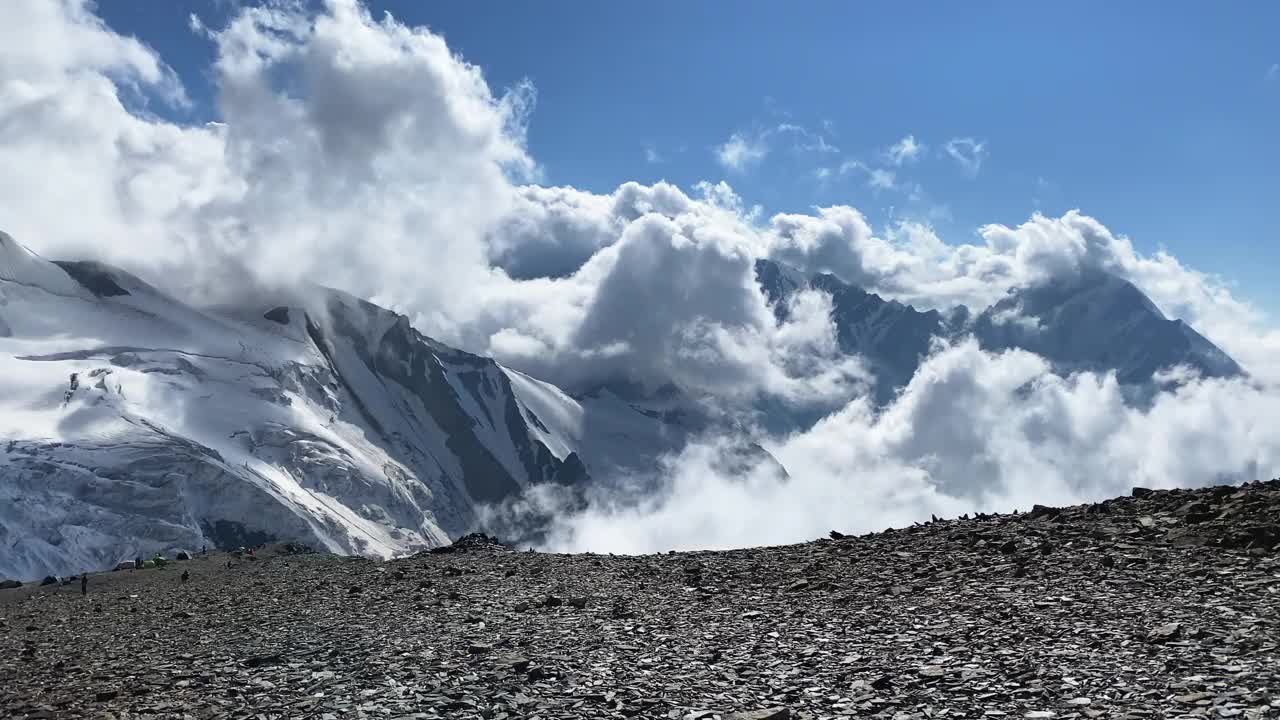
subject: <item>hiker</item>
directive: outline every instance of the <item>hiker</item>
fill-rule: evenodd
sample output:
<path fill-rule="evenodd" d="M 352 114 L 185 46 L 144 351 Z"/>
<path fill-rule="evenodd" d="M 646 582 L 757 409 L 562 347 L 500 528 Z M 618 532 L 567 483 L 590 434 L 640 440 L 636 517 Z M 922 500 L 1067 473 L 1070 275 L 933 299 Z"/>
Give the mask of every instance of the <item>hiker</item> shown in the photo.
<path fill-rule="evenodd" d="M 180 580 L 181 584 L 185 584 L 189 581 L 190 577 L 189 570 L 184 570 L 181 576 Z"/>
<path fill-rule="evenodd" d="M 81 588 L 82 596 L 87 596 L 87 592 L 88 582 L 87 573 L 82 573 L 80 580 L 80 584 Z"/>

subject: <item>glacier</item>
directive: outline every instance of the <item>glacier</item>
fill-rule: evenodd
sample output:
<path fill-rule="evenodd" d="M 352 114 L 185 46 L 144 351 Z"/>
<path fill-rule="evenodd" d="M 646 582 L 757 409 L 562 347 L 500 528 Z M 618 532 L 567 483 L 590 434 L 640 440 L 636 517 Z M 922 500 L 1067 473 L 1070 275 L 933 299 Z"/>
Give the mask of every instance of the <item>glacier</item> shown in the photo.
<path fill-rule="evenodd" d="M 0 546 L 0 576 L 26 578 L 104 568 L 140 555 L 286 539 L 304 541 L 333 552 L 385 557 L 439 545 L 477 526 L 477 507 L 500 501 L 539 483 L 584 483 L 588 470 L 578 455 L 584 407 L 552 387 L 417 333 L 401 315 L 336 291 L 319 288 L 296 306 L 208 310 L 191 307 L 121 270 L 89 262 L 51 263 L 0 232 Z"/>

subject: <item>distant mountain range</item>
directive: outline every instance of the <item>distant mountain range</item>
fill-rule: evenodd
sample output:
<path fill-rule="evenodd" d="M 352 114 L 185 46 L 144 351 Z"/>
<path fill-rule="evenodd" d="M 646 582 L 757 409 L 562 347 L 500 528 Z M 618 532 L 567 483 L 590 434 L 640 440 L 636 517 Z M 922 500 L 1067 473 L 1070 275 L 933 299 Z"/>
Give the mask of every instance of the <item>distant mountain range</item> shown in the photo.
<path fill-rule="evenodd" d="M 1015 291 L 975 316 L 964 306 L 945 314 L 934 310 L 922 311 L 850 285 L 827 273 L 808 275 L 774 261 L 758 260 L 755 274 L 778 318 L 786 317 L 788 300 L 799 290 L 814 289 L 831 295 L 839 345 L 844 352 L 864 357 L 877 379 L 876 396 L 882 403 L 907 384 L 937 338 L 954 340 L 972 334 L 984 350 L 995 351 L 1019 348 L 1044 356 L 1061 375 L 1081 371 L 1114 372 L 1121 384 L 1138 386 L 1149 384 L 1158 371 L 1180 366 L 1194 369 L 1202 378 L 1242 376 L 1244 370 L 1224 352 L 1180 320 L 1169 320 L 1133 283 L 1102 271 L 1088 271 Z"/>
<path fill-rule="evenodd" d="M 401 315 L 337 291 L 318 288 L 299 304 L 215 309 L 191 307 L 117 268 L 91 262 L 50 262 L 0 232 L 0 576 L 24 578 L 101 568 L 158 551 L 247 544 L 274 539 L 300 540 L 337 552 L 387 556 L 444 543 L 480 525 L 480 506 L 505 501 L 543 483 L 579 490 L 607 475 L 652 471 L 658 459 L 716 423 L 674 385 L 650 394 L 624 380 L 579 390 L 576 394 L 423 336 Z M 987 348 L 1021 347 L 1043 354 L 1060 370 L 1114 370 L 1123 382 L 1145 383 L 1161 368 L 1184 364 L 1215 378 L 1242 372 L 1231 359 L 1183 323 L 1166 319 L 1132 284 L 1104 274 L 1018 292 L 974 317 L 962 310 L 946 315 L 889 301 L 823 274 L 808 276 L 771 261 L 759 261 L 757 276 L 776 313 L 785 318 L 788 298 L 805 287 L 831 294 L 841 349 L 864 357 L 877 376 L 876 397 L 883 402 L 909 381 L 936 337 L 953 338 L 972 331 Z M 745 437 L 742 450 L 725 457 L 726 468 L 768 457 Z"/>

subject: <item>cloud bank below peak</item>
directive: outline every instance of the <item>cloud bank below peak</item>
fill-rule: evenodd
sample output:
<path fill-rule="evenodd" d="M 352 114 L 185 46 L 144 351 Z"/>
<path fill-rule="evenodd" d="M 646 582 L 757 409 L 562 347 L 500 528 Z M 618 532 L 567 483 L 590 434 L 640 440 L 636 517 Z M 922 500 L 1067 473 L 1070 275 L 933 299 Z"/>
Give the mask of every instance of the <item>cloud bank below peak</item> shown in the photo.
<path fill-rule="evenodd" d="M 539 498 L 556 518 L 546 544 L 552 550 L 637 553 L 681 549 L 726 548 L 807 541 L 832 529 L 859 533 L 904 526 L 931 516 L 955 517 L 963 513 L 1026 510 L 1034 504 L 1066 505 L 1126 494 L 1131 487 L 1191 487 L 1253 480 L 1280 468 L 1280 442 L 1266 429 L 1280 418 L 1275 390 L 1235 380 L 1193 381 L 1175 392 L 1161 393 L 1147 410 L 1130 407 L 1114 377 L 1087 373 L 1065 378 L 1052 374 L 1044 360 L 1027 352 L 985 353 L 970 341 L 937 350 L 892 405 L 880 412 L 859 399 L 804 431 L 762 439 L 762 444 L 789 472 L 782 477 L 769 462 L 726 473 L 721 462 L 728 438 L 709 438 L 666 460 L 663 486 L 639 502 L 622 501 L 604 492 L 584 509 L 557 508 L 553 498 Z"/>

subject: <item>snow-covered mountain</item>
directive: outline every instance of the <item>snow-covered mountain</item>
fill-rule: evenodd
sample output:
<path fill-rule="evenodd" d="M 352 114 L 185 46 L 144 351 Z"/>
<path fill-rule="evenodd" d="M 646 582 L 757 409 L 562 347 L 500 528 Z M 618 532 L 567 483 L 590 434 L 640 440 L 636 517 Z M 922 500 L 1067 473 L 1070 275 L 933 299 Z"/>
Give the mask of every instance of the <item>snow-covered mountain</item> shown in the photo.
<path fill-rule="evenodd" d="M 582 430 L 587 408 L 555 388 L 420 335 L 402 316 L 335 291 L 319 290 L 307 305 L 218 312 L 191 308 L 122 271 L 92 263 L 55 263 L 42 259 L 0 232 L 0 537 L 0 576 L 24 577 L 106 567 L 141 554 L 283 538 L 307 541 L 335 551 L 383 556 L 441 543 L 476 526 L 476 505 L 501 501 L 536 483 L 583 483 L 588 471 L 574 450 L 596 430 Z M 614 425 L 653 425 L 641 413 L 617 410 Z"/>
<path fill-rule="evenodd" d="M 661 471 L 657 460 L 701 433 L 734 434 L 735 419 L 671 386 L 645 390 L 622 378 L 571 392 L 421 335 L 404 316 L 334 290 L 314 287 L 290 300 L 215 309 L 191 307 L 121 270 L 95 263 L 47 261 L 0 232 L 0 576 L 27 577 L 107 567 L 138 555 L 281 539 L 302 540 L 337 552 L 387 556 L 443 543 L 496 517 L 516 530 L 537 533 L 537 519 L 483 512 L 538 486 L 570 487 L 569 498 L 598 483 L 642 488 Z M 876 395 L 883 402 L 910 379 L 935 338 L 974 333 L 988 348 L 1022 347 L 1041 353 L 1062 369 L 1113 369 L 1124 382 L 1147 382 L 1158 369 L 1183 364 L 1215 377 L 1242 372 L 1232 360 L 1181 322 L 1168 320 L 1131 284 L 1106 275 L 1019 291 L 979 315 L 917 311 L 822 274 L 807 276 L 775 262 L 760 261 L 756 275 L 779 317 L 787 315 L 786 299 L 804 287 L 830 293 L 841 349 L 862 356 L 880 380 Z M 773 460 L 744 433 L 740 448 L 729 448 L 726 464 Z M 804 420 L 782 413 L 783 432 L 801 428 Z"/>
<path fill-rule="evenodd" d="M 863 356 L 877 380 L 876 395 L 883 403 L 910 380 L 936 338 L 953 339 L 972 334 L 985 350 L 1025 349 L 1047 358 L 1058 373 L 1114 371 L 1122 385 L 1146 385 L 1160 371 L 1179 366 L 1191 368 L 1204 377 L 1233 377 L 1245 372 L 1229 356 L 1182 321 L 1168 319 L 1134 284 L 1102 271 L 1086 271 L 1013 292 L 977 315 L 963 306 L 945 314 L 934 310 L 922 311 L 850 285 L 830 274 L 807 275 L 772 260 L 759 260 L 756 266 L 757 277 L 776 314 L 786 316 L 786 299 L 801 289 L 816 289 L 831 295 L 838 340 L 842 351 Z"/>

